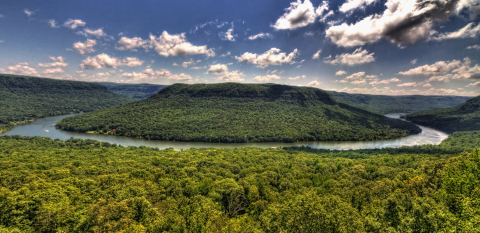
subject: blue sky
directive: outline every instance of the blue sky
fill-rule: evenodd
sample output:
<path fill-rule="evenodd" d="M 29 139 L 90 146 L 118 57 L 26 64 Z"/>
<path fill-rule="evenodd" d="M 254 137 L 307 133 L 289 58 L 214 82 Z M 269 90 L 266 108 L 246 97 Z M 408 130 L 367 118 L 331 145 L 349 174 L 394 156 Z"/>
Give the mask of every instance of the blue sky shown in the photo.
<path fill-rule="evenodd" d="M 323 89 L 354 93 L 401 95 L 413 94 L 432 95 L 480 95 L 480 0 L 351 0 L 329 1 L 306 0 L 290 1 L 279 0 L 249 1 L 218 0 L 198 1 L 191 0 L 163 1 L 106 1 L 60 1 L 52 0 L 34 1 L 0 1 L 0 72 L 81 81 L 166 84 L 179 83 L 214 83 L 219 82 L 276 83 L 317 87 Z"/>

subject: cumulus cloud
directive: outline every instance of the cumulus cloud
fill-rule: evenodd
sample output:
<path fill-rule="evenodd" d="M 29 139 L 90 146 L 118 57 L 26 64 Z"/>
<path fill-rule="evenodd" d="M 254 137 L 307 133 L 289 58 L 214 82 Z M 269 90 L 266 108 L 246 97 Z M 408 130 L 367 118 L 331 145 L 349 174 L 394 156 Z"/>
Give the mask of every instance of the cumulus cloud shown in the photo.
<path fill-rule="evenodd" d="M 399 82 L 401 81 L 397 78 L 391 78 L 393 79 L 379 80 L 377 79 L 369 83 L 371 85 L 385 85 L 395 82 Z"/>
<path fill-rule="evenodd" d="M 416 87 L 420 85 L 419 83 L 415 82 L 411 82 L 409 83 L 404 83 L 396 85 L 399 87 Z"/>
<path fill-rule="evenodd" d="M 193 61 L 191 58 L 191 60 L 187 62 L 184 62 L 180 65 L 184 68 L 189 68 L 187 67 L 192 66 L 200 62 L 201 62 L 201 60 Z"/>
<path fill-rule="evenodd" d="M 63 67 L 68 66 L 68 63 L 64 62 L 64 58 L 61 56 L 57 56 L 59 57 L 50 57 L 50 59 L 54 62 L 48 63 L 42 63 L 38 64 L 38 67 L 46 68 L 57 67 Z"/>
<path fill-rule="evenodd" d="M 369 84 L 375 83 L 373 84 L 377 84 L 374 82 L 378 81 L 377 76 L 375 75 L 366 75 L 366 73 L 364 72 L 357 72 L 337 82 L 342 83 L 349 83 L 355 85 L 363 85 L 367 84 L 367 81 L 373 81 Z"/>
<path fill-rule="evenodd" d="M 57 74 L 65 72 L 60 68 L 54 68 L 52 69 L 47 69 L 44 71 L 42 72 L 45 74 Z"/>
<path fill-rule="evenodd" d="M 73 44 L 73 49 L 74 49 L 79 53 L 83 55 L 87 53 L 90 53 L 95 52 L 94 46 L 98 43 L 94 40 L 92 39 L 88 39 L 84 42 L 77 42 Z"/>
<path fill-rule="evenodd" d="M 29 17 L 35 13 L 27 9 L 24 9 L 24 13 Z"/>
<path fill-rule="evenodd" d="M 418 59 L 415 59 L 411 61 L 412 66 L 413 65 L 417 63 Z"/>
<path fill-rule="evenodd" d="M 312 59 L 319 59 L 320 58 L 320 54 L 322 51 L 323 50 L 318 50 L 312 57 Z"/>
<path fill-rule="evenodd" d="M 344 3 L 339 7 L 339 11 L 345 13 L 358 9 L 364 9 L 365 7 L 366 6 L 374 3 L 378 1 L 379 0 L 346 0 L 348 1 Z"/>
<path fill-rule="evenodd" d="M 166 57 L 171 56 L 182 56 L 200 54 L 204 54 L 208 57 L 216 56 L 212 49 L 207 49 L 207 45 L 201 46 L 195 46 L 188 42 L 186 39 L 185 33 L 180 34 L 176 35 L 172 35 L 168 34 L 165 30 L 159 37 L 155 37 L 154 35 L 150 35 L 150 44 L 155 50 L 159 54 Z"/>
<path fill-rule="evenodd" d="M 86 36 L 90 36 L 89 35 L 97 37 L 106 37 L 107 35 L 103 30 L 102 28 L 96 29 L 98 30 L 92 30 L 87 28 L 82 31 L 79 31 L 78 34 Z"/>
<path fill-rule="evenodd" d="M 346 53 L 338 55 L 335 56 L 335 59 L 332 59 L 331 56 L 327 57 L 324 61 L 326 63 L 336 65 L 341 64 L 345 64 L 350 66 L 354 65 L 367 63 L 374 62 L 375 60 L 374 53 L 369 54 L 367 50 L 362 50 L 362 48 L 358 48 L 351 54 Z"/>
<path fill-rule="evenodd" d="M 183 73 L 179 74 L 173 74 L 168 70 L 164 69 L 158 70 L 154 70 L 150 68 L 148 68 L 143 71 L 138 73 L 136 72 L 126 73 L 122 73 L 121 76 L 124 77 L 128 78 L 127 82 L 131 82 L 146 81 L 146 80 L 151 81 L 157 81 L 160 79 L 164 79 L 176 81 L 188 81 L 193 80 L 191 76 Z"/>
<path fill-rule="evenodd" d="M 410 88 L 406 89 L 393 90 L 389 87 L 377 88 L 378 87 L 368 88 L 364 88 L 357 87 L 353 88 L 345 88 L 334 91 L 341 92 L 353 93 L 364 94 L 387 95 L 446 95 L 469 96 L 475 96 L 479 94 L 472 91 L 471 92 L 461 91 L 453 89 L 446 89 L 440 88 L 442 89 L 431 88 L 427 90 L 415 89 Z"/>
<path fill-rule="evenodd" d="M 473 38 L 477 37 L 480 33 L 480 24 L 476 24 L 478 25 L 476 27 L 474 23 L 469 23 L 464 27 L 454 32 L 444 33 L 433 37 L 432 39 L 435 40 L 439 41 L 449 39 L 468 38 Z"/>
<path fill-rule="evenodd" d="M 479 49 L 480 51 L 480 45 L 471 45 L 473 46 L 468 46 L 467 49 Z"/>
<path fill-rule="evenodd" d="M 290 30 L 306 26 L 309 24 L 314 23 L 317 17 L 322 17 L 321 21 L 324 21 L 327 16 L 333 15 L 333 12 L 331 11 L 326 14 L 324 13 L 328 11 L 328 2 L 324 1 L 316 10 L 310 1 L 311 0 L 304 0 L 303 4 L 302 0 L 298 0 L 295 2 L 291 2 L 290 7 L 285 9 L 286 12 L 277 20 L 275 24 L 270 26 L 278 30 L 283 30 L 288 29 Z"/>
<path fill-rule="evenodd" d="M 111 57 L 108 55 L 103 53 L 98 55 L 94 57 L 88 57 L 82 61 L 81 68 L 86 69 L 90 69 L 111 68 L 115 68 L 119 66 L 123 66 L 134 67 L 142 65 L 145 62 L 135 57 L 129 57 L 122 59 Z"/>
<path fill-rule="evenodd" d="M 87 24 L 85 22 L 79 19 L 74 19 L 76 20 L 70 19 L 65 22 L 64 21 L 64 26 L 69 28 L 72 29 L 76 29 L 78 27 L 83 27 Z"/>
<path fill-rule="evenodd" d="M 53 19 L 49 20 L 48 22 L 50 26 L 50 27 L 54 28 L 58 28 L 60 26 L 58 26 L 56 21 Z"/>
<path fill-rule="evenodd" d="M 472 83 L 471 83 L 465 87 L 476 87 L 480 86 L 480 81 Z"/>
<path fill-rule="evenodd" d="M 345 75 L 348 73 L 346 71 L 342 70 L 338 71 L 334 74 L 337 76 Z"/>
<path fill-rule="evenodd" d="M 254 80 L 260 82 L 269 82 L 273 80 L 277 80 L 282 78 L 281 77 L 277 75 L 273 74 L 272 75 L 258 76 L 255 77 Z"/>
<path fill-rule="evenodd" d="M 221 32 L 220 31 L 219 36 L 222 40 L 235 41 L 235 37 L 237 37 L 237 35 L 234 35 L 232 34 L 234 29 L 232 28 L 231 28 L 226 32 Z"/>
<path fill-rule="evenodd" d="M 273 38 L 273 36 L 269 33 L 258 33 L 260 34 L 253 35 L 248 37 L 249 40 L 264 39 L 269 38 Z"/>
<path fill-rule="evenodd" d="M 237 82 L 244 81 L 244 73 L 237 70 L 236 71 L 232 71 L 230 72 L 228 68 L 228 65 L 224 64 L 214 64 L 216 65 L 211 65 L 207 72 L 209 74 L 214 74 L 218 77 L 215 78 L 219 81 L 224 81 Z"/>
<path fill-rule="evenodd" d="M 403 72 L 399 72 L 399 75 L 417 75 L 432 76 L 430 81 L 438 81 L 447 82 L 451 79 L 480 79 L 480 67 L 477 63 L 475 66 L 471 66 L 471 60 L 468 58 L 464 58 L 463 62 L 459 60 L 445 61 L 440 61 L 435 63 L 431 65 L 426 65 L 422 66 Z"/>
<path fill-rule="evenodd" d="M 307 84 L 307 86 L 312 87 L 320 88 L 320 86 L 322 82 L 320 82 L 316 80 L 312 81 Z"/>
<path fill-rule="evenodd" d="M 28 63 L 24 62 L 25 63 L 19 63 L 15 65 L 7 67 L 6 69 L 0 69 L 0 72 L 3 73 L 13 74 L 24 75 L 38 75 L 37 69 L 30 67 Z"/>
<path fill-rule="evenodd" d="M 137 51 L 137 48 L 141 48 L 140 47 L 144 48 L 148 48 L 148 41 L 146 41 L 139 37 L 129 38 L 125 37 L 121 37 L 121 38 L 118 42 L 116 48 L 118 50 L 128 50 Z"/>
<path fill-rule="evenodd" d="M 412 0 L 387 0 L 385 4 L 386 8 L 383 13 L 368 16 L 357 22 L 352 24 L 343 23 L 340 25 L 333 26 L 327 29 L 326 34 L 335 44 L 345 47 L 360 46 L 368 43 L 372 43 L 384 38 L 400 45 L 405 45 L 412 44 L 422 39 L 426 39 L 433 33 L 432 29 L 436 22 L 447 21 L 449 17 L 460 12 L 464 8 L 470 7 L 475 4 L 476 0 Z"/>
<path fill-rule="evenodd" d="M 281 50 L 277 48 L 273 48 L 262 54 L 249 53 L 249 52 L 245 53 L 239 57 L 235 56 L 238 62 L 243 62 L 257 65 L 257 67 L 264 68 L 269 67 L 267 66 L 274 65 L 291 64 L 295 63 L 293 59 L 299 54 L 298 50 L 296 49 L 291 53 L 287 55 L 286 53 L 281 53 Z"/>

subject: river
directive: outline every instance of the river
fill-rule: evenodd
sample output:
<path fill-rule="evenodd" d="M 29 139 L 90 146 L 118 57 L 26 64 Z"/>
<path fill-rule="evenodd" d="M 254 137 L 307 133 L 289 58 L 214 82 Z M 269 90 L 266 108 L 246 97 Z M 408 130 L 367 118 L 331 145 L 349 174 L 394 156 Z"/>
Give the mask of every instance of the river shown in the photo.
<path fill-rule="evenodd" d="M 77 133 L 60 130 L 55 128 L 55 124 L 62 119 L 76 115 L 77 114 L 41 118 L 26 124 L 17 126 L 8 132 L 0 134 L 0 136 L 12 135 L 48 137 L 54 139 L 66 140 L 71 138 L 92 139 L 96 140 L 124 146 L 145 146 L 162 149 L 171 148 L 178 150 L 194 148 L 212 148 L 210 147 L 225 148 L 254 147 L 263 148 L 298 146 L 306 146 L 314 148 L 338 150 L 361 149 L 366 149 L 408 146 L 430 144 L 437 145 L 447 138 L 448 134 L 428 127 L 420 126 L 422 133 L 408 136 L 403 138 L 391 140 L 367 141 L 321 142 L 323 141 L 287 143 L 213 143 L 191 142 L 182 142 L 162 141 L 139 139 L 117 136 Z M 387 114 L 386 117 L 399 118 L 402 113 Z"/>

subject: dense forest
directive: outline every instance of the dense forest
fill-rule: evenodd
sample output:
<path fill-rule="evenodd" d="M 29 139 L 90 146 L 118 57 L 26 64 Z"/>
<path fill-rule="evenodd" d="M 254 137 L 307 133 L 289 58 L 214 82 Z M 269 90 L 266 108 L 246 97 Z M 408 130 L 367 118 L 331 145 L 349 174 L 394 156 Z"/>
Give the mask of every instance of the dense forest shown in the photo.
<path fill-rule="evenodd" d="M 418 112 L 412 114 L 406 115 L 406 119 L 413 122 L 418 124 L 432 127 L 446 132 L 451 133 L 458 131 L 480 130 L 480 96 L 473 98 L 462 104 L 455 107 Z"/>
<path fill-rule="evenodd" d="M 443 108 L 453 107 L 463 103 L 472 97 L 456 96 L 424 96 L 420 95 L 402 96 L 371 95 L 363 94 L 353 94 L 330 91 L 328 93 L 338 101 L 357 107 L 381 114 L 396 113 L 411 113 L 421 111 Z"/>
<path fill-rule="evenodd" d="M 56 126 L 67 131 L 85 132 L 92 131 L 103 133 L 113 132 L 117 135 L 157 140 L 176 141 L 230 142 L 284 142 L 307 141 L 347 141 L 388 139 L 397 138 L 420 132 L 421 128 L 408 122 L 389 118 L 347 105 L 333 100 L 330 95 L 320 89 L 307 87 L 297 87 L 273 84 L 251 84 L 224 83 L 220 84 L 196 84 L 192 85 L 180 84 L 171 85 L 150 98 L 121 106 L 106 109 L 62 120 Z"/>
<path fill-rule="evenodd" d="M 126 84 L 107 82 L 101 82 L 97 83 L 103 85 L 107 87 L 109 91 L 127 96 L 132 98 L 141 99 L 145 99 L 155 94 L 164 88 L 168 86 L 167 85 L 145 84 Z"/>
<path fill-rule="evenodd" d="M 19 123 L 41 117 L 59 115 L 77 112 L 87 112 L 104 108 L 118 105 L 134 101 L 133 99 L 108 91 L 106 87 L 98 84 L 70 81 L 31 77 L 23 76 L 0 74 L 0 131 L 4 131 L 14 126 Z"/>
<path fill-rule="evenodd" d="M 193 149 L 181 151 L 160 150 L 144 147 L 123 147 L 91 140 L 72 139 L 65 141 L 36 137 L 0 137 L 0 232 L 477 232 L 480 227 L 480 151 L 471 148 L 480 146 L 473 138 L 478 138 L 480 131 L 450 135 L 447 144 L 372 150 L 344 151 L 317 150 L 306 148 L 263 149 L 253 148 L 231 149 Z"/>

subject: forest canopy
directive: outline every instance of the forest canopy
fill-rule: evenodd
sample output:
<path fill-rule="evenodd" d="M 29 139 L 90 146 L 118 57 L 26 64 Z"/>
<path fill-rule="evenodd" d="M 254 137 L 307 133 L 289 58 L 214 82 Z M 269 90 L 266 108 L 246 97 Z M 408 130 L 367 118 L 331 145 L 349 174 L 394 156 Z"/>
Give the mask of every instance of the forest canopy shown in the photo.
<path fill-rule="evenodd" d="M 479 147 L 478 141 L 463 148 L 461 142 L 480 133 L 476 131 L 451 136 L 449 144 L 367 150 L 336 151 L 295 148 L 262 149 L 256 148 L 226 149 L 215 148 L 178 151 L 153 149 L 145 147 L 123 147 L 91 140 L 72 139 L 65 141 L 36 137 L 0 137 L 0 232 L 473 232 L 480 227 L 480 151 L 468 149 L 473 145 Z"/>
<path fill-rule="evenodd" d="M 462 104 L 455 107 L 418 112 L 406 115 L 406 119 L 413 122 L 418 124 L 427 126 L 441 130 L 446 132 L 451 133 L 458 131 L 465 131 L 480 130 L 480 96 L 478 96 L 469 100 Z"/>
<path fill-rule="evenodd" d="M 16 124 L 14 123 L 41 117 L 59 115 L 71 113 L 86 112 L 114 106 L 134 101 L 133 99 L 108 91 L 106 87 L 98 84 L 82 82 L 60 80 L 23 76 L 0 74 L 0 129 L 10 127 Z"/>
<path fill-rule="evenodd" d="M 115 130 L 116 135 L 157 140 L 178 141 L 226 142 L 284 142 L 307 141 L 348 141 L 389 139 L 407 136 L 421 131 L 419 127 L 408 122 L 389 118 L 338 102 L 324 91 L 316 88 L 269 84 L 254 84 L 223 83 L 219 84 L 173 84 L 147 99 L 62 120 L 56 126 L 64 130 L 80 132 L 94 131 L 103 133 Z"/>

